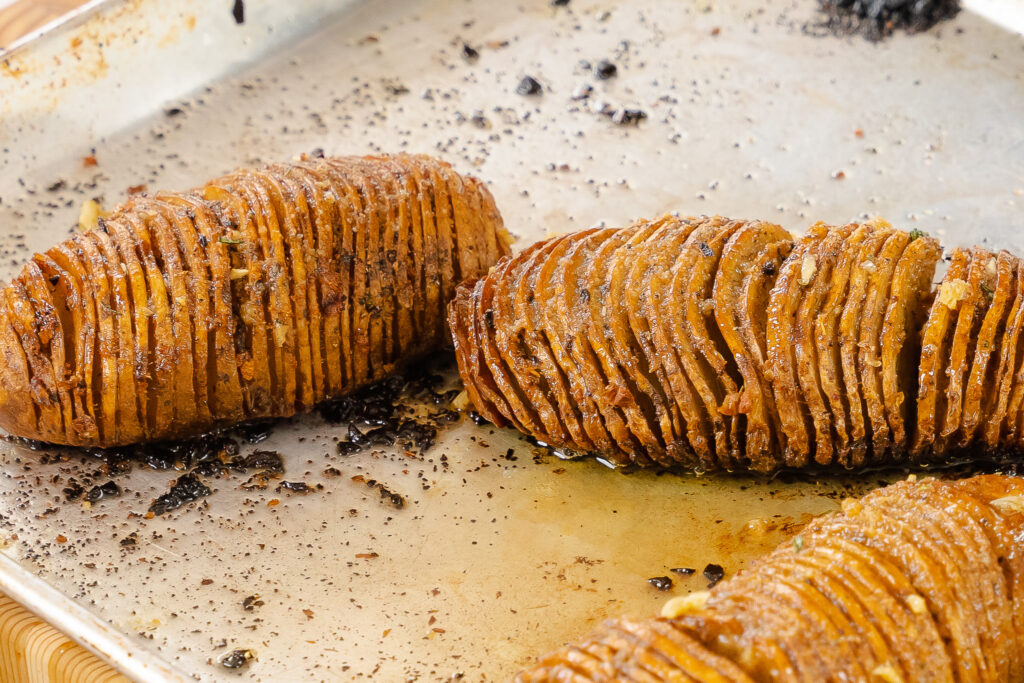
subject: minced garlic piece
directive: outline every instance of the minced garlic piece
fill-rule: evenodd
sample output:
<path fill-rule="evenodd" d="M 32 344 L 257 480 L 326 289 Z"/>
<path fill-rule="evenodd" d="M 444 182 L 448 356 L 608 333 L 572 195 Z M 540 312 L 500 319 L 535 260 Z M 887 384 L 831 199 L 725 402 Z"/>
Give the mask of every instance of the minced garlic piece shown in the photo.
<path fill-rule="evenodd" d="M 1020 495 L 1012 495 L 992 500 L 991 504 L 1004 514 L 1013 513 L 1024 513 L 1024 496 Z"/>
<path fill-rule="evenodd" d="M 705 590 L 692 593 L 688 595 L 675 597 L 666 602 L 662 608 L 661 612 L 661 616 L 667 618 L 676 618 L 697 612 L 705 607 L 710 596 L 710 591 Z"/>
<path fill-rule="evenodd" d="M 989 275 L 993 276 L 997 275 L 997 263 L 995 258 L 990 258 L 986 264 L 986 270 Z"/>
<path fill-rule="evenodd" d="M 867 272 L 872 273 L 876 271 L 876 266 L 872 260 L 866 260 L 860 264 L 861 268 Z"/>
<path fill-rule="evenodd" d="M 245 277 L 251 272 L 247 269 L 239 268 L 232 268 L 230 272 L 230 280 L 234 281 Z"/>
<path fill-rule="evenodd" d="M 466 390 L 462 390 L 451 402 L 451 408 L 457 411 L 462 412 L 471 409 L 472 405 Z"/>
<path fill-rule="evenodd" d="M 960 302 L 968 296 L 969 285 L 964 279 L 956 278 L 951 280 L 942 282 L 938 291 L 938 299 L 941 304 L 952 310 L 956 308 Z"/>
<path fill-rule="evenodd" d="M 871 674 L 886 683 L 904 683 L 904 679 L 897 669 L 891 664 L 887 663 L 887 664 L 877 666 L 872 670 Z"/>
<path fill-rule="evenodd" d="M 817 270 L 816 259 L 814 255 L 805 255 L 801 264 L 800 286 L 805 286 L 809 285 L 813 278 Z"/>
<path fill-rule="evenodd" d="M 101 205 L 94 199 L 89 199 L 82 204 L 78 224 L 80 230 L 85 231 L 95 228 L 98 224 L 99 218 L 105 218 L 109 216 L 109 212 L 103 211 Z"/>
<path fill-rule="evenodd" d="M 906 601 L 912 612 L 916 614 L 925 614 L 927 611 L 927 606 L 923 597 L 914 593 L 908 597 Z"/>

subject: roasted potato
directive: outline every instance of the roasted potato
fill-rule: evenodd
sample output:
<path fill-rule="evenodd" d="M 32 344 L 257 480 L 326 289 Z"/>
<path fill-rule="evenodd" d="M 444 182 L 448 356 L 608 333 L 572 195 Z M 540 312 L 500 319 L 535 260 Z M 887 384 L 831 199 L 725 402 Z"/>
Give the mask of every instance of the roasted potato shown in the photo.
<path fill-rule="evenodd" d="M 898 230 L 881 220 L 838 227 L 816 224 L 798 239 L 778 225 L 717 217 L 681 218 L 667 216 L 620 229 L 604 228 L 563 235 L 501 262 L 479 281 L 460 285 L 447 312 L 463 380 L 477 411 L 497 424 L 510 423 L 552 446 L 643 466 L 763 471 L 809 466 L 859 468 L 909 460 L 923 464 L 970 456 L 975 443 L 1017 451 L 1024 436 L 1024 365 L 1019 342 L 1024 296 L 1018 259 L 1007 252 L 956 249 L 938 290 L 931 283 L 943 252 L 935 238 Z"/>
<path fill-rule="evenodd" d="M 60 444 L 104 447 L 187 436 L 250 419 L 288 416 L 374 381 L 446 342 L 444 309 L 461 279 L 476 279 L 508 252 L 510 240 L 490 194 L 481 181 L 455 173 L 446 163 L 420 156 L 309 158 L 231 173 L 188 192 L 133 196 L 106 217 L 93 210 L 96 223 L 33 259 L 0 293 L 0 426 L 13 435 Z"/>

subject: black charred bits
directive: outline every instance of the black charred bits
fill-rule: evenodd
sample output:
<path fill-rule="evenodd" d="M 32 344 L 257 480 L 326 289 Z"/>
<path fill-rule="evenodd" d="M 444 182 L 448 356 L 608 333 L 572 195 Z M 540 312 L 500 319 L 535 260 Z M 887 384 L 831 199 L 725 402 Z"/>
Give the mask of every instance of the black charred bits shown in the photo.
<path fill-rule="evenodd" d="M 101 485 L 94 486 L 85 496 L 84 499 L 86 502 L 93 503 L 105 498 L 114 498 L 122 495 L 122 489 L 117 483 L 111 480 Z"/>
<path fill-rule="evenodd" d="M 650 585 L 660 591 L 668 591 L 674 586 L 671 578 L 667 576 L 651 577 L 647 580 Z"/>
<path fill-rule="evenodd" d="M 220 665 L 225 668 L 230 669 L 238 669 L 248 664 L 256 655 L 252 650 L 246 649 L 237 649 L 225 655 L 220 659 Z"/>
<path fill-rule="evenodd" d="M 211 494 L 211 489 L 204 484 L 192 473 L 188 473 L 179 477 L 168 492 L 160 496 L 151 504 L 149 511 L 158 516 L 178 508 L 185 504 L 207 496 Z"/>
<path fill-rule="evenodd" d="M 712 588 L 724 578 L 725 572 L 722 566 L 715 564 L 709 564 L 704 568 L 703 573 L 704 577 L 708 580 L 708 588 Z"/>
<path fill-rule="evenodd" d="M 439 427 L 458 418 L 457 414 L 445 408 L 418 415 L 410 408 L 408 399 L 425 399 L 428 404 L 447 406 L 458 392 L 437 390 L 444 378 L 428 371 L 407 376 L 395 375 L 355 393 L 321 405 L 316 409 L 324 419 L 335 424 L 347 424 L 346 439 L 338 443 L 337 452 L 343 455 L 349 455 L 375 447 L 388 447 L 397 445 L 423 453 L 434 445 Z"/>
<path fill-rule="evenodd" d="M 825 17 L 821 25 L 831 33 L 839 36 L 859 33 L 869 40 L 874 41 L 882 40 L 897 30 L 915 33 L 927 30 L 939 22 L 954 17 L 960 10 L 959 0 L 818 0 Z"/>
<path fill-rule="evenodd" d="M 601 60 L 596 65 L 594 69 L 595 77 L 599 80 L 606 80 L 615 77 L 617 74 L 617 66 L 613 63 L 607 60 Z"/>
<path fill-rule="evenodd" d="M 245 15 L 244 0 L 235 0 L 232 9 L 232 15 L 237 25 L 243 24 L 245 20 Z"/>
<path fill-rule="evenodd" d="M 245 611 L 253 611 L 255 607 L 263 606 L 265 604 L 259 595 L 250 595 L 243 599 L 242 606 Z"/>
<path fill-rule="evenodd" d="M 405 499 L 399 494 L 394 492 L 381 483 L 371 479 L 366 482 L 367 486 L 378 489 L 382 500 L 388 502 L 395 507 L 400 509 L 404 507 L 405 503 Z"/>
<path fill-rule="evenodd" d="M 564 7 L 569 5 L 570 0 L 551 0 L 551 6 L 556 7 Z"/>
<path fill-rule="evenodd" d="M 528 75 L 523 77 L 517 86 L 515 92 L 520 95 L 528 96 L 539 95 L 543 92 L 543 86 L 533 77 Z"/>

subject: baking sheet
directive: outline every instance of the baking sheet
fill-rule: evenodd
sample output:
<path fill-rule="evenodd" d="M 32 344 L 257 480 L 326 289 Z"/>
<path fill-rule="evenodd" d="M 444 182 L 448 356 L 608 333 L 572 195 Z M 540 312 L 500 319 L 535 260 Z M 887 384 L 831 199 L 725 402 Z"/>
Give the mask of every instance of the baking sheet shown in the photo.
<path fill-rule="evenodd" d="M 331 154 L 405 150 L 435 154 L 489 181 L 509 227 L 524 244 L 549 234 L 673 210 L 773 219 L 792 229 L 877 215 L 939 235 L 947 246 L 980 242 L 1024 251 L 1024 45 L 1020 37 L 967 12 L 927 34 L 879 43 L 814 35 L 812 2 L 573 1 L 564 9 L 545 1 L 381 0 L 372 3 L 245 1 L 246 23 L 236 26 L 228 3 L 150 1 L 103 3 L 0 61 L 0 245 L 4 274 L 72 228 L 82 200 L 99 195 L 110 206 L 130 187 L 184 188 L 239 165 L 285 158 L 319 148 Z M 85 508 L 63 499 L 68 477 L 97 469 L 96 461 L 65 451 L 62 462 L 41 463 L 41 454 L 8 443 L 0 455 L 0 585 L 139 679 L 380 680 L 504 679 L 536 654 L 579 636 L 608 615 L 652 613 L 669 596 L 703 588 L 702 567 L 718 562 L 730 575 L 802 521 L 895 474 L 798 481 L 617 473 L 593 462 L 566 462 L 535 450 L 513 432 L 459 422 L 422 458 L 384 450 L 339 457 L 333 443 L 346 429 L 310 415 L 279 425 L 266 442 L 241 448 L 277 449 L 286 460 L 286 478 L 325 486 L 311 495 L 242 490 L 243 474 L 209 481 L 215 494 L 155 520 L 141 516 L 179 473 L 138 468 L 116 479 L 128 495 Z M 217 665 L 219 657 L 235 648 L 253 648 L 258 658 L 236 673 Z M 606 105 L 644 110 L 638 126 L 619 126 L 600 112 Z M 361 475 L 403 495 L 407 505 L 398 510 L 356 478 Z M 531 98 L 514 93 L 523 75 L 537 77 L 545 92 Z M 619 75 L 599 82 L 586 65 L 614 60 Z M 672 592 L 657 592 L 646 579 L 667 574 L 676 579 Z M 595 87 L 589 100 L 571 99 L 583 82 Z M 669 573 L 672 566 L 698 569 L 691 579 Z M 464 41 L 480 52 L 475 62 L 462 57 Z M 247 612 L 241 603 L 253 594 L 264 603 Z M 135 546 L 120 545 L 134 531 Z"/>

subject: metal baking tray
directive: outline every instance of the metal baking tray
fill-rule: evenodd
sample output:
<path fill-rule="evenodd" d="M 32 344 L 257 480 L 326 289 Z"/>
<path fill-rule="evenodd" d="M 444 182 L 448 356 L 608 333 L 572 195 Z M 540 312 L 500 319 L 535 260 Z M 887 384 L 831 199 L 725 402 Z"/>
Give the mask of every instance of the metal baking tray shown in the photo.
<path fill-rule="evenodd" d="M 239 165 L 286 158 L 319 148 L 331 154 L 405 150 L 435 154 L 488 181 L 519 245 L 554 233 L 672 211 L 769 218 L 799 231 L 816 220 L 838 222 L 876 215 L 941 236 L 946 245 L 977 243 L 1024 250 L 1024 40 L 968 11 L 923 35 L 895 37 L 881 44 L 817 34 L 812 0 L 576 1 L 554 8 L 548 1 L 386 0 L 359 2 L 245 0 L 244 23 L 236 24 L 229 1 L 139 0 L 95 3 L 0 58 L 0 248 L 3 276 L 73 228 L 82 201 L 95 196 L 112 206 L 128 187 L 185 188 Z M 516 434 L 463 421 L 443 431 L 436 446 L 414 459 L 385 449 L 340 457 L 333 444 L 345 429 L 310 415 L 279 424 L 258 448 L 281 452 L 289 478 L 325 487 L 309 496 L 241 489 L 242 474 L 209 480 L 215 494 L 159 518 L 141 517 L 179 472 L 137 468 L 116 478 L 127 494 L 86 508 L 62 494 L 70 476 L 97 469 L 97 461 L 80 453 L 0 445 L 0 587 L 138 680 L 424 680 L 505 678 L 535 655 L 581 635 L 607 615 L 653 613 L 666 598 L 705 587 L 700 570 L 714 562 L 732 574 L 802 521 L 895 474 L 793 480 L 613 472 L 595 461 L 564 461 L 535 449 Z M 406 498 L 399 510 L 352 476 L 376 479 Z M 257 659 L 231 672 L 217 662 L 235 648 L 252 648 Z M 619 125 L 600 111 L 634 107 L 647 115 L 636 125 Z M 612 59 L 618 76 L 596 81 L 591 65 Z M 526 74 L 542 83 L 540 96 L 515 94 Z M 666 574 L 676 579 L 671 592 L 657 592 L 646 579 Z M 572 99 L 584 82 L 594 87 L 589 99 Z M 241 602 L 255 594 L 264 603 L 247 612 Z M 696 568 L 690 579 L 669 573 L 672 567 Z M 479 51 L 475 61 L 464 57 L 464 43 Z M 120 543 L 134 531 L 135 547 Z"/>

